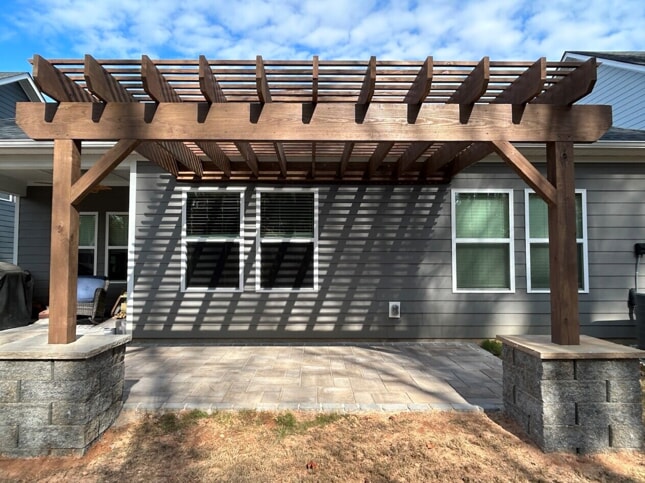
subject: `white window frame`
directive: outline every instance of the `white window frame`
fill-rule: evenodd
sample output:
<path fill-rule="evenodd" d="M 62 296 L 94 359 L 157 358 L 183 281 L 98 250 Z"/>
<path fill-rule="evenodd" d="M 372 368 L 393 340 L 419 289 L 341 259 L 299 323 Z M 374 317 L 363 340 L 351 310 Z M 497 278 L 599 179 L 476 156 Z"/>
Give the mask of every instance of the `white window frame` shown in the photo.
<path fill-rule="evenodd" d="M 12 203 L 16 200 L 15 199 L 14 195 L 10 194 L 11 193 L 0 192 L 0 201 L 9 202 L 7 203 Z"/>
<path fill-rule="evenodd" d="M 109 253 L 111 249 L 121 249 L 127 252 L 128 246 L 115 245 L 113 246 L 109 245 L 109 221 L 111 215 L 129 216 L 129 212 L 111 212 L 106 212 L 105 225 L 105 255 L 104 271 L 104 275 L 108 278 L 109 264 Z M 126 282 L 126 279 L 120 280 L 113 279 L 115 280 L 110 280 L 110 283 L 119 283 Z M 128 219 L 128 231 L 129 229 L 129 217 Z M 126 267 L 126 278 L 127 276 L 127 265 Z M 128 240 L 129 238 L 129 230 L 128 232 Z"/>
<path fill-rule="evenodd" d="M 182 218 L 181 237 L 182 241 L 181 248 L 181 278 L 180 283 L 182 292 L 243 292 L 244 288 L 244 219 L 245 203 L 244 205 L 245 188 L 241 187 L 184 187 L 182 194 Z M 186 231 L 187 199 L 189 192 L 229 192 L 238 193 L 240 197 L 240 214 L 239 235 L 236 237 L 217 237 L 195 236 L 188 236 Z M 218 288 L 200 287 L 187 287 L 186 284 L 187 257 L 188 253 L 187 247 L 189 242 L 211 242 L 215 243 L 230 242 L 234 242 L 239 244 L 239 284 L 237 288 L 225 287 Z"/>
<path fill-rule="evenodd" d="M 453 293 L 515 293 L 515 267 L 514 244 L 514 193 L 513 189 L 453 189 L 451 192 L 451 225 L 452 255 L 452 287 Z M 456 232 L 457 223 L 456 210 L 456 201 L 457 195 L 462 193 L 467 194 L 472 193 L 507 194 L 509 207 L 509 238 L 463 238 L 457 239 Z M 461 243 L 468 244 L 499 244 L 504 243 L 509 245 L 509 275 L 510 287 L 501 289 L 469 288 L 458 288 L 457 279 L 457 245 Z"/>
<path fill-rule="evenodd" d="M 256 189 L 256 261 L 255 288 L 256 292 L 264 293 L 279 292 L 292 293 L 307 292 L 311 293 L 319 291 L 319 256 L 318 252 L 319 224 L 319 192 L 317 188 L 279 187 L 264 187 Z M 314 197 L 314 230 L 313 237 L 307 238 L 303 237 L 293 238 L 270 238 L 262 239 L 261 234 L 261 198 L 262 194 L 267 192 L 278 192 L 295 193 L 302 192 L 313 193 Z M 261 288 L 261 245 L 263 242 L 268 243 L 280 243 L 284 242 L 295 243 L 314 243 L 314 273 L 313 288 Z"/>
<path fill-rule="evenodd" d="M 96 276 L 97 274 L 98 247 L 98 227 L 99 217 L 98 219 L 99 212 L 79 212 L 79 216 L 92 216 L 95 218 L 94 227 L 94 246 L 89 246 L 83 245 L 82 247 L 79 243 L 78 250 L 80 251 L 81 249 L 86 250 L 92 249 L 94 254 L 93 261 L 93 275 Z M 79 230 L 80 228 L 80 221 L 79 223 Z"/>
<path fill-rule="evenodd" d="M 531 285 L 531 255 L 530 257 L 531 244 L 549 244 L 549 238 L 530 238 L 530 229 L 529 196 L 535 193 L 533 189 L 526 189 L 524 198 L 525 212 L 525 239 L 526 273 L 527 293 L 550 293 L 550 289 L 534 289 Z M 578 293 L 589 293 L 589 273 L 588 250 L 587 213 L 587 194 L 585 189 L 576 189 L 574 193 L 581 195 L 582 217 L 582 237 L 576 237 L 576 244 L 582 244 L 583 272 L 584 279 L 583 282 L 583 287 L 578 289 Z"/>

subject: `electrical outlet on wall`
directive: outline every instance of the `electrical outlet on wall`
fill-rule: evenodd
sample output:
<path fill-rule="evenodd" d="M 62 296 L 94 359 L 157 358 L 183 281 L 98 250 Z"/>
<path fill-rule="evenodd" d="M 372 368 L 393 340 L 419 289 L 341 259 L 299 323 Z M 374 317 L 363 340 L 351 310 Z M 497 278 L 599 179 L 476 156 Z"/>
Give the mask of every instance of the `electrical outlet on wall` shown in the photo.
<path fill-rule="evenodd" d="M 401 305 L 400 302 L 396 301 L 397 302 L 390 301 L 389 304 L 389 317 L 392 318 L 400 318 Z"/>

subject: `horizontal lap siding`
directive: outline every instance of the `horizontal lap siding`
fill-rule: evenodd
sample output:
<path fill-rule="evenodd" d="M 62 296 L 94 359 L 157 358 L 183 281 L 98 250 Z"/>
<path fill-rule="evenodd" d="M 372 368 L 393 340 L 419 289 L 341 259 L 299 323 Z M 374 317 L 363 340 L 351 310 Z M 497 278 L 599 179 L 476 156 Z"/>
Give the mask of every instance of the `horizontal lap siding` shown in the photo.
<path fill-rule="evenodd" d="M 16 203 L 0 200 L 0 261 L 9 263 L 13 263 L 14 239 L 15 209 Z"/>
<path fill-rule="evenodd" d="M 135 337 L 144 338 L 360 339 L 371 338 L 476 338 L 515 333 L 547 333 L 550 329 L 549 294 L 526 294 L 526 268 L 524 238 L 524 183 L 504 165 L 476 165 L 455 179 L 450 185 L 436 187 L 348 186 L 319 186 L 319 291 L 315 293 L 257 293 L 255 289 L 255 190 L 247 186 L 245 197 L 244 291 L 240 293 L 181 292 L 181 188 L 176 189 L 175 182 L 145 162 L 138 165 L 136 213 L 137 217 L 134 309 Z M 641 236 L 633 226 L 636 221 L 627 216 L 615 217 L 605 204 L 610 198 L 620 213 L 628 212 L 638 200 L 622 193 L 621 187 L 637 191 L 644 181 L 642 169 L 616 177 L 607 182 L 594 166 L 579 166 L 579 188 L 587 188 L 589 233 L 599 238 L 589 242 L 592 293 L 580 295 L 583 333 L 613 337 L 631 337 L 634 325 L 627 320 L 626 297 L 633 275 L 632 244 Z M 452 293 L 450 191 L 456 189 L 514 189 L 514 220 L 516 288 L 515 294 Z M 623 238 L 618 259 L 613 262 L 603 251 L 606 224 L 613 224 Z M 401 301 L 401 319 L 388 319 L 388 301 Z"/>

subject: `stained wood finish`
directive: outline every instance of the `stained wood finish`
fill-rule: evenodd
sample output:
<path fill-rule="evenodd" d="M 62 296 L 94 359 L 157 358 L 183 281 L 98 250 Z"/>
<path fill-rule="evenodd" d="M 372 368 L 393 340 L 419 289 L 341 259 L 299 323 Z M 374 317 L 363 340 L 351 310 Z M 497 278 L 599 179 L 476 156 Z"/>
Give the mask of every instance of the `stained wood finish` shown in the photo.
<path fill-rule="evenodd" d="M 597 65 L 596 58 L 591 58 L 580 66 L 549 89 L 541 94 L 531 102 L 559 105 L 571 105 L 580 99 L 591 93 L 597 79 Z"/>
<path fill-rule="evenodd" d="M 404 99 L 404 103 L 416 105 L 424 102 L 430 91 L 433 77 L 433 58 L 429 56 L 426 59 Z"/>
<path fill-rule="evenodd" d="M 148 107 L 140 103 L 107 103 L 98 122 L 93 119 L 92 105 L 87 103 L 60 103 L 53 121 L 49 122 L 45 119 L 46 106 L 35 103 L 17 103 L 18 124 L 32 139 L 72 139 L 105 140 L 136 138 L 143 140 L 187 141 L 194 140 L 266 142 L 290 141 L 327 142 L 331 141 L 404 142 L 439 140 L 444 141 L 481 141 L 504 140 L 515 142 L 535 142 L 560 141 L 593 142 L 606 132 L 611 123 L 611 107 L 591 105 L 559 106 L 527 104 L 520 122 L 515 123 L 510 106 L 498 104 L 474 104 L 468 123 L 460 123 L 460 107 L 455 105 L 422 104 L 415 124 L 408 123 L 406 104 L 373 104 L 361 123 L 353 123 L 355 106 L 347 103 L 335 104 L 319 103 L 309 123 L 303 123 L 301 105 L 290 103 L 271 103 L 264 105 L 257 119 L 252 119 L 252 109 L 246 104 L 228 102 L 211 109 L 204 122 L 197 122 L 201 106 L 197 103 L 160 103 L 151 122 L 144 122 Z"/>
<path fill-rule="evenodd" d="M 577 256 L 575 186 L 573 143 L 547 143 L 547 175 L 550 182 L 555 188 L 555 203 L 550 204 L 548 209 L 549 229 L 549 247 L 551 322 L 551 337 L 553 343 L 564 345 L 578 345 L 580 341 Z"/>
<path fill-rule="evenodd" d="M 49 344 L 66 344 L 76 341 L 76 298 L 78 259 L 79 213 L 72 203 L 72 188 L 79 178 L 81 173 L 80 167 L 81 149 L 80 142 L 65 140 L 56 140 L 54 143 L 51 244 L 49 325 L 48 340 Z"/>
<path fill-rule="evenodd" d="M 140 142 L 139 140 L 121 140 L 112 148 L 106 153 L 84 174 L 73 184 L 71 191 L 70 200 L 73 205 L 77 205 L 91 192 L 92 188 L 98 184 L 135 149 Z"/>
<path fill-rule="evenodd" d="M 484 57 L 447 101 L 448 103 L 463 104 L 468 105 L 476 102 L 485 94 L 490 78 L 490 64 L 489 57 Z"/>
<path fill-rule="evenodd" d="M 516 105 L 525 104 L 540 94 L 544 87 L 546 80 L 547 65 L 546 60 L 543 56 L 519 76 L 491 102 L 496 103 L 508 103 Z"/>
<path fill-rule="evenodd" d="M 492 146 L 497 154 L 518 173 L 519 176 L 545 201 L 549 204 L 554 204 L 556 201 L 556 191 L 554 187 L 512 144 L 507 141 L 493 141 Z"/>
<path fill-rule="evenodd" d="M 151 60 L 147 55 L 138 60 L 95 59 L 87 55 L 84 60 L 49 60 L 34 56 L 34 76 L 41 89 L 60 104 L 54 107 L 22 102 L 17 108 L 17 123 L 33 139 L 55 139 L 52 241 L 52 280 L 62 277 L 63 284 L 53 283 L 51 300 L 55 300 L 53 315 L 59 322 L 50 327 L 50 341 L 72 341 L 74 334 L 72 299 L 75 292 L 78 239 L 78 215 L 73 206 L 133 148 L 182 181 L 275 180 L 282 183 L 329 180 L 358 183 L 404 182 L 440 183 L 495 151 L 549 203 L 552 327 L 553 342 L 576 345 L 579 341 L 572 142 L 595 142 L 611 125 L 611 107 L 571 105 L 591 91 L 596 79 L 596 62 L 548 62 L 543 58 L 535 62 L 490 61 L 487 56 L 478 62 L 434 61 L 378 61 L 372 56 L 366 66 L 365 61 L 265 61 L 260 55 L 254 60 Z M 80 181 L 80 146 L 76 140 L 119 141 Z M 548 143 L 548 174 L 546 180 L 513 146 L 514 142 Z M 200 157 L 212 160 L 204 171 Z"/>

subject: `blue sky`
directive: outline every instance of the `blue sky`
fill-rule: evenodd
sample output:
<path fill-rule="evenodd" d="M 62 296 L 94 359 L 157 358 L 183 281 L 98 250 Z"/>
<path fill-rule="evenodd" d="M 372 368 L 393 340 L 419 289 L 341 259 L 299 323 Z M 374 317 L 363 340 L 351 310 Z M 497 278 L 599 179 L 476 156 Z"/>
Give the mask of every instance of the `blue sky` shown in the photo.
<path fill-rule="evenodd" d="M 252 59 L 258 54 L 269 60 L 307 59 L 316 54 L 322 59 L 368 59 L 371 54 L 380 59 L 399 59 L 420 60 L 431 54 L 436 60 L 476 60 L 488 54 L 492 60 L 533 60 L 545 55 L 550 60 L 559 60 L 564 50 L 645 50 L 645 0 L 426 0 L 247 0 L 4 0 L 0 13 L 0 71 L 32 71 L 28 59 L 36 53 L 48 58 L 81 58 L 86 52 L 97 58 L 139 58 L 143 53 L 155 58 L 197 58 L 201 53 L 212 59 Z"/>

